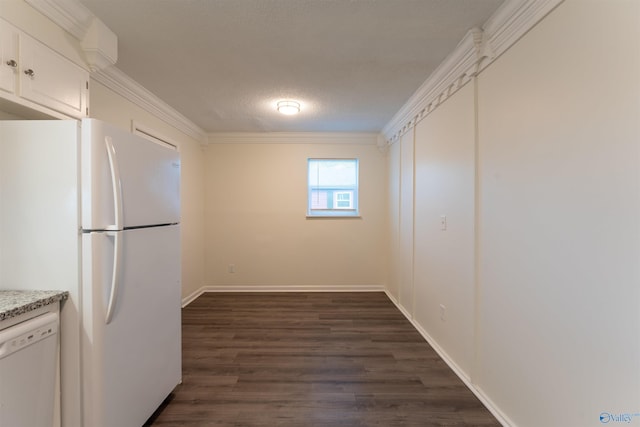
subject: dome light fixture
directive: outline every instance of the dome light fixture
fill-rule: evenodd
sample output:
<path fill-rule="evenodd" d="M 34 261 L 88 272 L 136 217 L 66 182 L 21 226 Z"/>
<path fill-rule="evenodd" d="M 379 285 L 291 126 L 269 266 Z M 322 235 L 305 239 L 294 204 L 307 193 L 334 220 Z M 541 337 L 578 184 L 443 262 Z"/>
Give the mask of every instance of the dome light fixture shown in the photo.
<path fill-rule="evenodd" d="M 292 100 L 283 100 L 277 102 L 277 111 L 285 115 L 294 115 L 300 113 L 300 103 Z"/>

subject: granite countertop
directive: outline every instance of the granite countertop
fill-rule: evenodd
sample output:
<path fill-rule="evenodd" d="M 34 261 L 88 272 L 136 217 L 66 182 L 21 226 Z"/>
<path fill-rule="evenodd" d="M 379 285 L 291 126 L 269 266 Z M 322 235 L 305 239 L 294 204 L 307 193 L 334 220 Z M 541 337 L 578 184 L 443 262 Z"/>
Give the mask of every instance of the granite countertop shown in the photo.
<path fill-rule="evenodd" d="M 38 308 L 64 300 L 68 298 L 68 291 L 13 290 L 0 290 L 0 321 L 11 318 Z"/>

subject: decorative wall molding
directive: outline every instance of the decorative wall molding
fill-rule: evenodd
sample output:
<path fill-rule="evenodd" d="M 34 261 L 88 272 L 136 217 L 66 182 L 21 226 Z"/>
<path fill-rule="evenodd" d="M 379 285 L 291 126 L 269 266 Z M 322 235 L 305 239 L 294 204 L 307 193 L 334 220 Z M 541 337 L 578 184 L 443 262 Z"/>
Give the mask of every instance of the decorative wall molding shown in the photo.
<path fill-rule="evenodd" d="M 108 68 L 91 73 L 92 79 L 104 85 L 126 99 L 149 112 L 163 121 L 179 130 L 198 141 L 202 144 L 206 142 L 206 134 L 202 129 L 187 118 L 179 113 L 155 95 L 143 87 L 117 68 L 112 66 Z"/>
<path fill-rule="evenodd" d="M 376 144 L 378 148 L 379 151 L 384 155 L 386 155 L 388 151 L 388 146 L 385 139 L 384 135 L 382 133 L 378 133 L 376 136 Z"/>
<path fill-rule="evenodd" d="M 452 53 L 446 58 L 400 110 L 382 132 L 385 136 L 388 144 L 395 142 L 405 133 L 430 113 L 439 105 L 472 79 L 478 71 L 478 65 L 490 49 L 484 46 L 484 34 L 480 29 L 474 28 L 468 32 Z"/>
<path fill-rule="evenodd" d="M 369 133 L 315 132 L 273 132 L 251 133 L 231 132 L 229 133 L 210 133 L 207 135 L 208 139 L 208 144 L 272 144 L 276 143 L 281 144 L 345 144 L 374 145 L 378 145 L 379 134 L 375 133 Z"/>
<path fill-rule="evenodd" d="M 516 42 L 544 17 L 564 0 L 507 0 L 492 16 L 481 29 L 475 28 L 469 31 L 455 49 L 439 66 L 411 97 L 382 130 L 387 145 L 397 142 L 400 137 L 466 84 Z"/>

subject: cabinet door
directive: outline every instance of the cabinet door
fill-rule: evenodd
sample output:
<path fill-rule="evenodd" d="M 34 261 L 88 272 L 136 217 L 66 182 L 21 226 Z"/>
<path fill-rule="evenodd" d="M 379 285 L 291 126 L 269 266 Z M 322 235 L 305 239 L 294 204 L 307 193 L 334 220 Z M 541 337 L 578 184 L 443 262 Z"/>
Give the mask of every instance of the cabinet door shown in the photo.
<path fill-rule="evenodd" d="M 16 90 L 16 86 L 18 69 L 18 32 L 14 28 L 0 20 L 0 93 L 5 92 L 11 94 L 15 94 Z"/>
<path fill-rule="evenodd" d="M 20 96 L 25 99 L 68 115 L 76 117 L 83 117 L 87 115 L 87 89 L 89 76 L 87 71 L 60 55 L 56 52 L 32 38 L 22 34 L 20 40 Z"/>

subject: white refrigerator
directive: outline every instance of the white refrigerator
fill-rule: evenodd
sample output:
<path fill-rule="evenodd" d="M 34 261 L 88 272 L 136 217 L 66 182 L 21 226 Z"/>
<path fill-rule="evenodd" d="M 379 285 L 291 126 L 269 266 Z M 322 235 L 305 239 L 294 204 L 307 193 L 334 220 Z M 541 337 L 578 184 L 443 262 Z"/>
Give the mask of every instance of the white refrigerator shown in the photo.
<path fill-rule="evenodd" d="M 70 298 L 63 306 L 61 316 L 61 424 L 66 427 L 140 427 L 181 380 L 180 245 L 180 160 L 178 151 L 93 119 L 77 121 L 0 121 L 0 289 L 60 289 L 69 291 Z"/>

